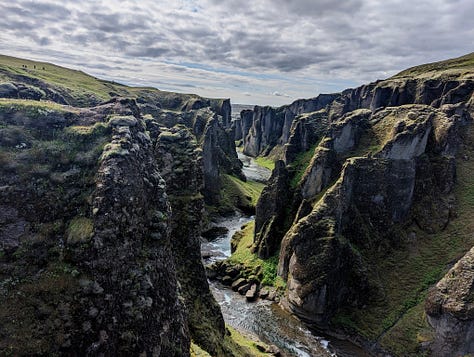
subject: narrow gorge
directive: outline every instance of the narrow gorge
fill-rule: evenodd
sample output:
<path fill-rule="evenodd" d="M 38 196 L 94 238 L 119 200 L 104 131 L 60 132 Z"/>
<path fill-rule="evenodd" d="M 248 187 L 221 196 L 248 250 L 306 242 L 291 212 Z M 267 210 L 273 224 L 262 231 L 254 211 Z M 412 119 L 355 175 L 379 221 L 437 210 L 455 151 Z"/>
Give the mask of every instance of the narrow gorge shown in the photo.
<path fill-rule="evenodd" d="M 474 176 L 474 128 L 474 53 L 455 59 L 411 68 L 392 77 L 338 93 L 320 95 L 281 107 L 255 106 L 236 113 L 228 99 L 214 99 L 117 84 L 51 64 L 0 56 L 0 316 L 0 355 L 131 356 L 467 356 L 474 353 Z"/>

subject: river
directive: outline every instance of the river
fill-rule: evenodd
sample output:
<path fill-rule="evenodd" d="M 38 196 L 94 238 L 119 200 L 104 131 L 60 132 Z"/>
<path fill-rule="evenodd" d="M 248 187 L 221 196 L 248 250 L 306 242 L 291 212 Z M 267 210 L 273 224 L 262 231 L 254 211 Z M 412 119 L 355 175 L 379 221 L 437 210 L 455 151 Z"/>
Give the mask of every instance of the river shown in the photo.
<path fill-rule="evenodd" d="M 283 356 L 311 357 L 346 356 L 368 356 L 356 347 L 341 341 L 323 338 L 315 335 L 301 322 L 293 316 L 280 308 L 278 304 L 265 300 L 249 303 L 244 297 L 228 288 L 218 282 L 209 282 L 213 294 L 220 306 L 226 323 L 238 330 L 253 334 L 265 343 L 277 346 L 280 350 Z M 237 213 L 231 217 L 222 218 L 213 224 L 220 227 L 226 227 L 229 232 L 210 242 L 202 242 L 201 249 L 206 255 L 205 264 L 224 259 L 230 256 L 230 241 L 233 234 L 239 230 L 241 226 L 253 220 L 254 218 Z M 258 165 L 251 158 L 239 153 L 239 158 L 244 164 L 243 171 L 248 179 L 263 182 L 270 178 L 271 171 Z"/>

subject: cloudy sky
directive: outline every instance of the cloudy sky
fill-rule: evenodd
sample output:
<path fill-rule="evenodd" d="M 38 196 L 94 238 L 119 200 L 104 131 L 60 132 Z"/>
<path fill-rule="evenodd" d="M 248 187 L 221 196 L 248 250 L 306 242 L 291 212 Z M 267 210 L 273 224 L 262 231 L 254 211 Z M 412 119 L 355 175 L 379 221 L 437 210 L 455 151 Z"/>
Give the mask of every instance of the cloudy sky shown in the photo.
<path fill-rule="evenodd" d="M 166 90 L 195 93 L 212 97 L 230 97 L 234 103 L 281 105 L 302 97 L 311 97 L 323 92 L 333 92 L 392 75 L 403 69 L 414 65 L 459 56 L 474 51 L 474 1 L 470 0 L 258 0 L 169 0 L 111 1 L 99 0 L 63 1 L 41 0 L 15 0 L 0 2 L 0 53 L 50 62 L 82 70 L 100 77 L 134 85 L 149 85 Z"/>

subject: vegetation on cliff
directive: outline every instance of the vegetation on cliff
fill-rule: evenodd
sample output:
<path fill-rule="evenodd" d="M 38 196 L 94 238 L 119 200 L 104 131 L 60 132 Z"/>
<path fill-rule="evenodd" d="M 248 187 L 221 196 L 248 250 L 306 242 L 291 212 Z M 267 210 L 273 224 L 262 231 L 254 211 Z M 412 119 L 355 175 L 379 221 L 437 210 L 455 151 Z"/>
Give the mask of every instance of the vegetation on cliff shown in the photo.
<path fill-rule="evenodd" d="M 45 353 L 132 354 L 144 352 L 173 356 L 188 356 L 190 338 L 213 355 L 246 355 L 248 350 L 238 346 L 227 332 L 218 306 L 209 291 L 200 256 L 199 245 L 204 199 L 212 200 L 212 192 L 205 189 L 223 174 L 241 175 L 233 142 L 224 131 L 230 120 L 230 104 L 228 100 L 216 100 L 165 92 L 150 88 L 134 88 L 98 79 L 83 73 L 48 64 L 0 56 L 0 194 L 1 198 L 0 221 L 0 274 L 2 301 L 0 314 L 6 321 L 0 329 L 0 351 L 11 354 Z"/>
<path fill-rule="evenodd" d="M 283 304 L 296 315 L 323 328 L 335 329 L 366 343 L 366 347 L 384 350 L 400 356 L 428 353 L 436 334 L 425 318 L 423 306 L 428 291 L 447 271 L 452 264 L 474 245 L 469 225 L 472 208 L 469 169 L 472 156 L 470 129 L 474 107 L 473 54 L 456 59 L 412 68 L 391 78 L 333 95 L 321 110 L 319 100 L 295 103 L 290 106 L 297 115 L 292 117 L 292 124 L 274 128 L 275 132 L 261 126 L 263 117 L 289 110 L 285 107 L 269 112 L 262 109 L 242 115 L 242 128 L 254 128 L 242 135 L 244 148 L 247 140 L 251 148 L 264 142 L 264 154 L 282 145 L 285 165 L 270 181 L 257 205 L 257 228 L 253 245 L 258 245 L 261 258 L 280 254 L 279 273 L 287 282 L 287 292 Z M 276 200 L 282 200 L 282 192 L 291 193 L 279 206 L 288 207 L 283 213 L 271 204 Z M 279 141 L 261 141 L 279 136 Z M 309 136 L 321 127 L 318 136 Z M 255 123 L 243 122 L 252 117 Z M 282 119 L 275 114 L 274 121 Z M 287 222 L 279 226 L 274 222 Z M 315 108 L 316 112 L 304 113 Z"/>
<path fill-rule="evenodd" d="M 244 280 L 247 288 L 261 284 L 286 289 L 282 305 L 306 321 L 356 339 L 369 348 L 386 351 L 399 356 L 413 356 L 432 352 L 445 356 L 443 322 L 452 323 L 461 339 L 467 340 L 472 320 L 472 294 L 464 294 L 470 279 L 452 279 L 460 271 L 471 274 L 469 253 L 451 270 L 452 265 L 474 246 L 472 220 L 474 202 L 473 179 L 474 54 L 453 60 L 411 68 L 391 78 L 339 93 L 303 100 L 281 108 L 259 107 L 244 112 L 231 128 L 229 100 L 217 100 L 120 85 L 53 65 L 0 56 L 0 289 L 1 303 L 0 354 L 57 353 L 107 354 L 224 355 L 257 355 L 255 343 L 244 342 L 237 332 L 226 329 L 220 310 L 210 293 L 199 253 L 199 237 L 208 213 L 226 214 L 237 208 L 246 213 L 256 213 L 256 220 L 234 236 L 231 263 L 239 269 L 222 265 L 225 273 Z M 275 167 L 268 185 L 244 180 L 233 140 L 243 140 L 243 152 L 281 158 L 275 164 L 260 157 L 261 164 Z M 443 295 L 446 289 L 464 308 L 449 318 L 443 312 L 453 310 Z M 470 353 L 471 344 L 461 345 L 459 353 Z"/>

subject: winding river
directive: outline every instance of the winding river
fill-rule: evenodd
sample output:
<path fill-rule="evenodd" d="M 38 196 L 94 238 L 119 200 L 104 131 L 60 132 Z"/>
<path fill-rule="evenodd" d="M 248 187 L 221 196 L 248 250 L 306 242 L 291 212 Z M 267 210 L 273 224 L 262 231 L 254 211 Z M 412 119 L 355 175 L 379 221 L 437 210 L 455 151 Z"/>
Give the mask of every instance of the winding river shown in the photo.
<path fill-rule="evenodd" d="M 314 357 L 343 356 L 368 356 L 356 347 L 337 340 L 323 338 L 315 335 L 301 322 L 290 314 L 282 310 L 278 304 L 265 300 L 249 303 L 244 297 L 228 288 L 218 282 L 210 282 L 211 289 L 220 306 L 225 320 L 227 324 L 237 329 L 254 335 L 264 342 L 278 347 L 283 356 Z M 201 249 L 206 255 L 205 264 L 212 262 L 225 259 L 230 256 L 230 240 L 233 234 L 242 228 L 240 227 L 255 218 L 236 213 L 234 216 L 221 219 L 214 225 L 228 228 L 228 233 L 210 242 L 202 242 Z M 265 182 L 270 177 L 271 171 L 258 165 L 253 159 L 239 153 L 239 159 L 244 163 L 243 172 L 249 180 Z"/>

